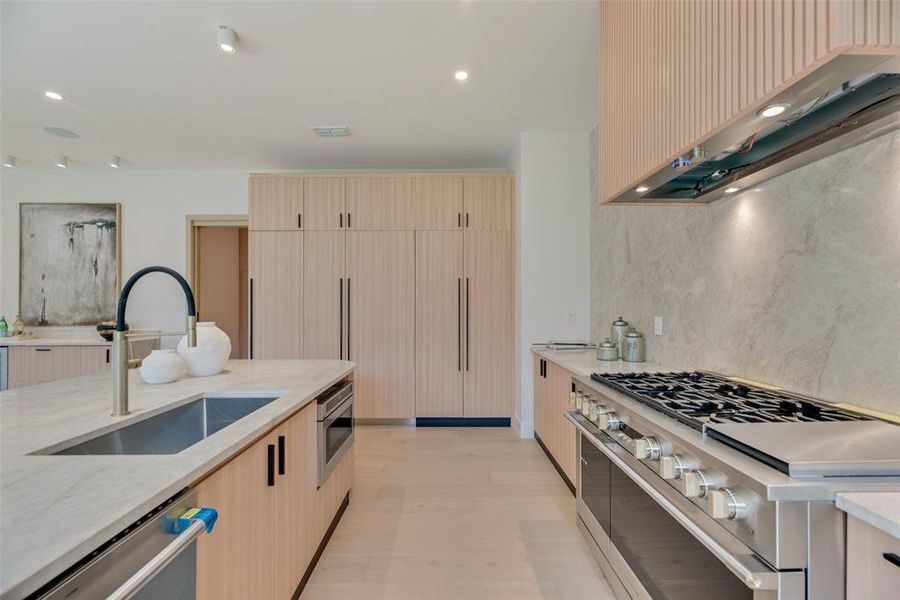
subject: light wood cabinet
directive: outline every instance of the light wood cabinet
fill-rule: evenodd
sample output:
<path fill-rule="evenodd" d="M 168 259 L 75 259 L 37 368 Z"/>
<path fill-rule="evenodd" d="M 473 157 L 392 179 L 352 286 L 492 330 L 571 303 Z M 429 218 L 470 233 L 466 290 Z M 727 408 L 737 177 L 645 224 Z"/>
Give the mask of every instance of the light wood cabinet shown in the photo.
<path fill-rule="evenodd" d="M 463 375 L 464 371 L 463 306 L 463 234 L 459 231 L 421 231 L 416 233 L 416 328 L 415 356 L 416 360 L 416 417 L 463 416 Z"/>
<path fill-rule="evenodd" d="M 109 346 L 66 346 L 54 345 L 52 346 L 9 346 L 8 351 L 8 389 L 23 387 L 100 372 L 109 368 Z"/>
<path fill-rule="evenodd" d="M 846 555 L 847 559 L 846 598 L 856 600 L 877 600 L 895 597 L 900 586 L 900 566 L 888 560 L 884 555 L 889 554 L 900 560 L 900 540 L 854 517 L 847 515 L 847 540 Z"/>
<path fill-rule="evenodd" d="M 200 537 L 197 543 L 197 597 L 201 600 L 220 600 L 253 598 L 263 600 L 281 600 L 292 597 L 309 567 L 326 531 L 351 487 L 354 468 L 352 448 L 344 457 L 321 488 L 317 487 L 317 450 L 316 405 L 312 402 L 248 447 L 197 485 L 198 502 L 202 506 L 216 507 L 220 517 L 212 533 Z"/>
<path fill-rule="evenodd" d="M 339 177 L 310 177 L 304 179 L 303 210 L 303 230 L 340 230 L 345 228 L 345 178 Z"/>
<path fill-rule="evenodd" d="M 346 357 L 347 326 L 345 321 L 346 257 L 346 233 L 341 231 L 306 231 L 304 235 L 304 306 L 303 315 L 304 343 L 303 358 L 341 359 Z"/>
<path fill-rule="evenodd" d="M 645 177 L 672 162 L 740 116 L 754 112 L 787 87 L 845 53 L 900 53 L 900 27 L 896 25 L 900 8 L 895 1 L 865 0 L 771 0 L 750 2 L 726 0 L 606 0 L 600 3 L 599 37 L 599 195 L 602 203 L 641 183 Z"/>
<path fill-rule="evenodd" d="M 463 219 L 465 228 L 475 230 L 512 230 L 513 181 L 511 177 L 503 177 L 470 177 L 464 179 L 464 212 Z"/>
<path fill-rule="evenodd" d="M 349 337 L 349 359 L 357 363 L 356 382 L 356 416 L 362 418 L 413 418 L 415 414 L 415 234 L 410 231 L 352 231 L 348 234 L 348 303 L 347 318 Z"/>
<path fill-rule="evenodd" d="M 534 425 L 535 434 L 539 437 L 543 445 L 566 475 L 570 483 L 574 484 L 576 475 L 576 429 L 565 417 L 565 412 L 569 410 L 569 394 L 572 388 L 572 372 L 535 354 L 534 359 L 534 391 L 533 395 Z"/>
<path fill-rule="evenodd" d="M 304 272 L 303 247 L 304 233 L 298 232 L 251 231 L 249 235 L 249 260 L 251 329 L 250 358 L 301 358 L 303 350 L 303 276 Z"/>
<path fill-rule="evenodd" d="M 463 228 L 463 180 L 458 177 L 436 177 L 418 177 L 414 179 L 414 194 L 416 201 L 415 229 L 420 230 L 458 230 Z"/>
<path fill-rule="evenodd" d="M 249 190 L 249 231 L 295 231 L 302 228 L 303 210 L 303 194 L 304 184 L 303 179 L 295 176 L 279 176 L 258 175 L 250 177 Z"/>
<path fill-rule="evenodd" d="M 465 330 L 465 373 L 464 416 L 469 417 L 508 417 L 513 413 L 514 387 L 511 375 L 514 371 L 513 343 L 514 337 L 512 235 L 509 231 L 472 231 L 464 232 L 464 307 L 466 311 Z"/>
<path fill-rule="evenodd" d="M 347 206 L 348 221 L 350 230 L 415 230 L 417 212 L 416 207 L 415 180 L 411 177 L 362 177 L 348 179 Z"/>

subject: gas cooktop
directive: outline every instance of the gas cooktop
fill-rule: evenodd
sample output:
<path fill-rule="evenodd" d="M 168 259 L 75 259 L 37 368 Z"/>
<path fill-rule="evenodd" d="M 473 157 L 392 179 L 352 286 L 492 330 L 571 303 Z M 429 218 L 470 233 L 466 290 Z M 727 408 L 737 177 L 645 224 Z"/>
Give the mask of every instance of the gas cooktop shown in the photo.
<path fill-rule="evenodd" d="M 712 373 L 695 371 L 689 372 L 592 374 L 592 379 L 615 389 L 698 430 L 704 430 L 706 425 L 713 423 L 750 423 L 829 422 L 870 420 L 866 417 L 818 401 L 773 388 L 766 388 L 750 385 Z"/>

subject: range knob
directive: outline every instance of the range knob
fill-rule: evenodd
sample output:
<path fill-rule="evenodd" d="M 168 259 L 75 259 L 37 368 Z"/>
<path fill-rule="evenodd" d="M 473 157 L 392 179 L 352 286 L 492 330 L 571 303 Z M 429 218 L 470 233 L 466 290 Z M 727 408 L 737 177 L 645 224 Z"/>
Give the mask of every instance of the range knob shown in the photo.
<path fill-rule="evenodd" d="M 621 425 L 621 421 L 617 414 L 613 411 L 609 411 L 607 412 L 599 413 L 597 423 L 598 427 L 604 430 L 609 431 L 618 430 Z"/>
<path fill-rule="evenodd" d="M 678 479 L 682 477 L 682 472 L 686 469 L 686 465 L 680 456 L 676 454 L 673 455 L 660 457 L 659 462 L 659 474 L 663 479 L 668 480 Z"/>
<path fill-rule="evenodd" d="M 704 497 L 710 484 L 707 475 L 701 470 L 695 469 L 684 472 L 681 479 L 681 486 L 682 492 L 686 497 L 695 498 Z"/>
<path fill-rule="evenodd" d="M 707 510 L 713 518 L 734 520 L 743 518 L 746 507 L 746 503 L 730 488 L 723 488 L 719 489 L 710 489 L 707 495 Z"/>
<path fill-rule="evenodd" d="M 575 407 L 576 405 L 576 398 L 578 393 L 572 390 L 569 394 L 569 403 L 571 407 Z"/>
<path fill-rule="evenodd" d="M 589 417 L 590 411 L 590 407 L 595 403 L 591 400 L 590 396 L 585 396 L 582 402 L 581 406 L 580 411 L 585 417 Z"/>
<path fill-rule="evenodd" d="M 653 437 L 650 436 L 637 439 L 634 441 L 633 454 L 636 458 L 640 459 L 659 460 L 661 453 L 661 446 L 658 440 Z"/>

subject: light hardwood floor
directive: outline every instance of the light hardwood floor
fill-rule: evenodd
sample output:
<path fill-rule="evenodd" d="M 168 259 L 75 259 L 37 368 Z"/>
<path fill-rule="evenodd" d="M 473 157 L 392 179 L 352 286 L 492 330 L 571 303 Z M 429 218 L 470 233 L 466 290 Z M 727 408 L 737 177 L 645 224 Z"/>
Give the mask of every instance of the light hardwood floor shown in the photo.
<path fill-rule="evenodd" d="M 431 600 L 566 599 L 606 600 L 615 598 L 576 527 L 573 497 L 533 440 L 518 439 L 510 428 L 419 428 L 400 426 L 366 426 L 357 428 L 355 477 L 349 506 L 306 587 L 301 599 Z"/>

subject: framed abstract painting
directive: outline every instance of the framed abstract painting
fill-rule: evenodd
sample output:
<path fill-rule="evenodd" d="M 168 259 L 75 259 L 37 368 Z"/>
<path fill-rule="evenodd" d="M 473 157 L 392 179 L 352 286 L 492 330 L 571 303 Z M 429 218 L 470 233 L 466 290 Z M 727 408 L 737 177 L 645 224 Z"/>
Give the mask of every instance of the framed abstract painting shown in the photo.
<path fill-rule="evenodd" d="M 22 203 L 20 207 L 20 259 L 19 304 L 21 317 L 27 325 L 52 326 L 94 325 L 114 318 L 121 280 L 121 208 L 119 203 L 108 204 Z"/>

